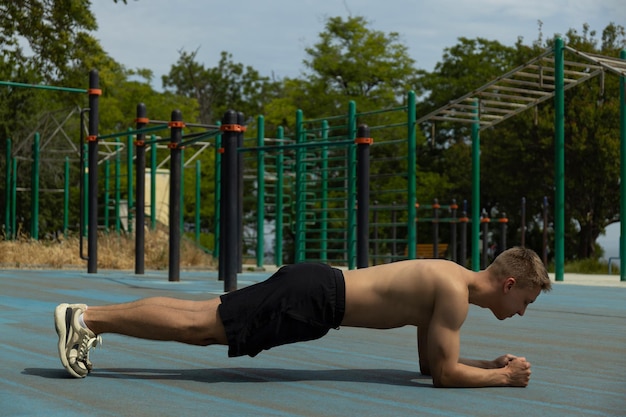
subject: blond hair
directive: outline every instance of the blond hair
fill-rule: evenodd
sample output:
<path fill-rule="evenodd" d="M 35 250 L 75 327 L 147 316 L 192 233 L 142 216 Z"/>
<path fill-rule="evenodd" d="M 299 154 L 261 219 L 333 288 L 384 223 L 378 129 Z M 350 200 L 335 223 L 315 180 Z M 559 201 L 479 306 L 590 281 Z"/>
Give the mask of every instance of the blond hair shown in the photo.
<path fill-rule="evenodd" d="M 529 287 L 534 288 L 541 288 L 542 291 L 546 292 L 551 290 L 551 282 L 546 269 L 543 263 L 537 254 L 533 250 L 522 247 L 514 247 L 504 251 L 496 257 L 492 264 L 489 265 L 487 269 L 493 277 L 499 280 L 511 277 L 515 278 L 517 285 L 523 288 Z"/>

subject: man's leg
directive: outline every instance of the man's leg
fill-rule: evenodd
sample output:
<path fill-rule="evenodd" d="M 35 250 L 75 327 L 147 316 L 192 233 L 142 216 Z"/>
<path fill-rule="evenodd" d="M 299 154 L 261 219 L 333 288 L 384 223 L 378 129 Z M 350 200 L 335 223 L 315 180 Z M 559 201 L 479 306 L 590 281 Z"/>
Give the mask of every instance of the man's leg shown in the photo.
<path fill-rule="evenodd" d="M 84 313 L 84 321 L 88 328 L 98 335 L 105 333 L 115 333 L 145 339 L 169 341 L 176 341 L 193 345 L 228 344 L 222 322 L 218 314 L 218 307 L 221 301 L 217 298 L 204 301 L 193 301 L 162 297 L 155 297 L 143 299 L 128 303 L 103 306 L 89 306 Z"/>

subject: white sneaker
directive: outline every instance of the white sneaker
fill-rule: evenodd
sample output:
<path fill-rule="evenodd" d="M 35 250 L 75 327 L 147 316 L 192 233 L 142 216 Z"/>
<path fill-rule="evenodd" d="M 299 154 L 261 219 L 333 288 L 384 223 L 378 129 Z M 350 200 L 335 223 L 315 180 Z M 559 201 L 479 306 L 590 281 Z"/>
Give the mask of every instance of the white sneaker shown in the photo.
<path fill-rule="evenodd" d="M 93 366 L 89 359 L 89 350 L 102 342 L 101 336 L 97 336 L 90 330 L 82 327 L 78 320 L 79 316 L 88 308 L 85 304 L 70 304 L 64 303 L 57 306 L 54 313 L 55 328 L 59 337 L 58 346 L 58 352 L 62 363 L 66 370 L 73 376 L 79 378 L 84 378 L 91 370 Z"/>

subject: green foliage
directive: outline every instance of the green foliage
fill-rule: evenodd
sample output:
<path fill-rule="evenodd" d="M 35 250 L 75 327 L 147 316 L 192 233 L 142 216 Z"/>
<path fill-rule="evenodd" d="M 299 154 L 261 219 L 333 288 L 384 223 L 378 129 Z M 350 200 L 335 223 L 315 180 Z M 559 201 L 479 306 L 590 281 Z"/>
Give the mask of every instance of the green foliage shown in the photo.
<path fill-rule="evenodd" d="M 264 104 L 277 93 L 279 86 L 278 82 L 273 82 L 267 77 L 263 77 L 252 67 L 233 62 L 232 53 L 222 52 L 218 66 L 214 68 L 206 68 L 203 64 L 196 62 L 197 50 L 191 53 L 181 50 L 178 62 L 171 68 L 170 73 L 162 78 L 164 88 L 179 95 L 195 99 L 199 105 L 199 122 L 204 123 L 215 123 L 221 120 L 222 116 L 227 110 L 232 109 L 242 112 L 250 119 L 262 113 Z"/>
<path fill-rule="evenodd" d="M 47 1 L 43 0 L 15 0 L 0 4 L 0 26 L 3 30 L 0 42 L 3 46 L 2 51 L 2 56 L 10 61 L 14 60 L 22 64 L 29 60 L 45 82 L 51 82 L 60 78 L 71 65 L 77 51 L 82 49 L 86 40 L 85 32 L 97 29 L 96 22 L 90 10 L 88 0 Z M 20 42 L 22 38 L 26 40 L 32 53 L 31 57 L 26 57 Z"/>
<path fill-rule="evenodd" d="M 267 107 L 267 122 L 272 126 L 281 125 L 286 127 L 288 133 L 293 127 L 295 109 L 301 109 L 307 119 L 312 119 L 345 113 L 349 102 L 356 99 L 359 111 L 367 111 L 398 106 L 404 98 L 408 90 L 414 87 L 415 76 L 414 61 L 409 57 L 407 48 L 399 39 L 399 34 L 394 32 L 386 34 L 370 28 L 370 24 L 364 17 L 350 17 L 344 20 L 340 16 L 326 19 L 325 30 L 319 34 L 319 41 L 314 45 L 305 49 L 308 56 L 304 61 L 305 69 L 301 78 L 284 80 L 282 95 L 270 101 Z"/>
<path fill-rule="evenodd" d="M 588 259 L 576 260 L 568 262 L 564 265 L 564 273 L 584 274 L 588 274 L 605 275 L 608 271 L 608 267 L 607 263 L 603 262 L 593 258 L 586 258 Z M 614 266 L 612 269 L 612 275 L 619 275 L 620 273 L 619 266 Z M 551 266 L 550 270 L 554 272 L 554 268 L 555 267 Z"/>
<path fill-rule="evenodd" d="M 362 17 L 350 17 L 344 21 L 340 16 L 327 19 L 325 32 L 320 33 L 320 41 L 312 47 L 304 49 L 310 57 L 303 62 L 309 70 L 312 80 L 323 84 L 328 92 L 352 97 L 367 98 L 383 106 L 406 92 L 414 62 L 408 55 L 407 47 L 399 41 L 399 33 L 393 32 L 388 34 L 368 28 L 368 21 Z"/>

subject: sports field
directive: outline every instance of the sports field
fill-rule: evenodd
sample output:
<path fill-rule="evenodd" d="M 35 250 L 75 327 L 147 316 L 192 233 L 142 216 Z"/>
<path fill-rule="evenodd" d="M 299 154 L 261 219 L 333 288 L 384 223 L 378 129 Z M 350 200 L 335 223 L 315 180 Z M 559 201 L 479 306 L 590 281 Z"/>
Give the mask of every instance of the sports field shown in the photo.
<path fill-rule="evenodd" d="M 91 305 L 123 302 L 154 295 L 199 299 L 218 296 L 224 287 L 214 271 L 181 272 L 181 282 L 167 282 L 167 271 L 135 275 L 129 272 L 105 271 L 90 275 L 82 271 L 38 270 L 0 270 L 0 416 L 406 416 L 626 416 L 626 285 L 615 276 L 568 276 L 549 293 L 540 295 L 524 316 L 498 322 L 488 311 L 472 307 L 462 332 L 462 357 L 492 359 L 506 352 L 525 357 L 533 364 L 530 386 L 520 388 L 438 389 L 418 373 L 415 329 L 408 327 L 392 330 L 340 329 L 317 341 L 274 348 L 254 358 L 228 358 L 225 346 L 198 347 L 168 342 L 152 342 L 115 335 L 103 335 L 104 345 L 90 354 L 95 369 L 86 379 L 74 379 L 62 368 L 56 352 L 57 341 L 52 315 L 55 306 L 62 302 L 83 302 Z M 266 278 L 270 273 L 240 273 L 238 280 L 240 287 Z"/>

